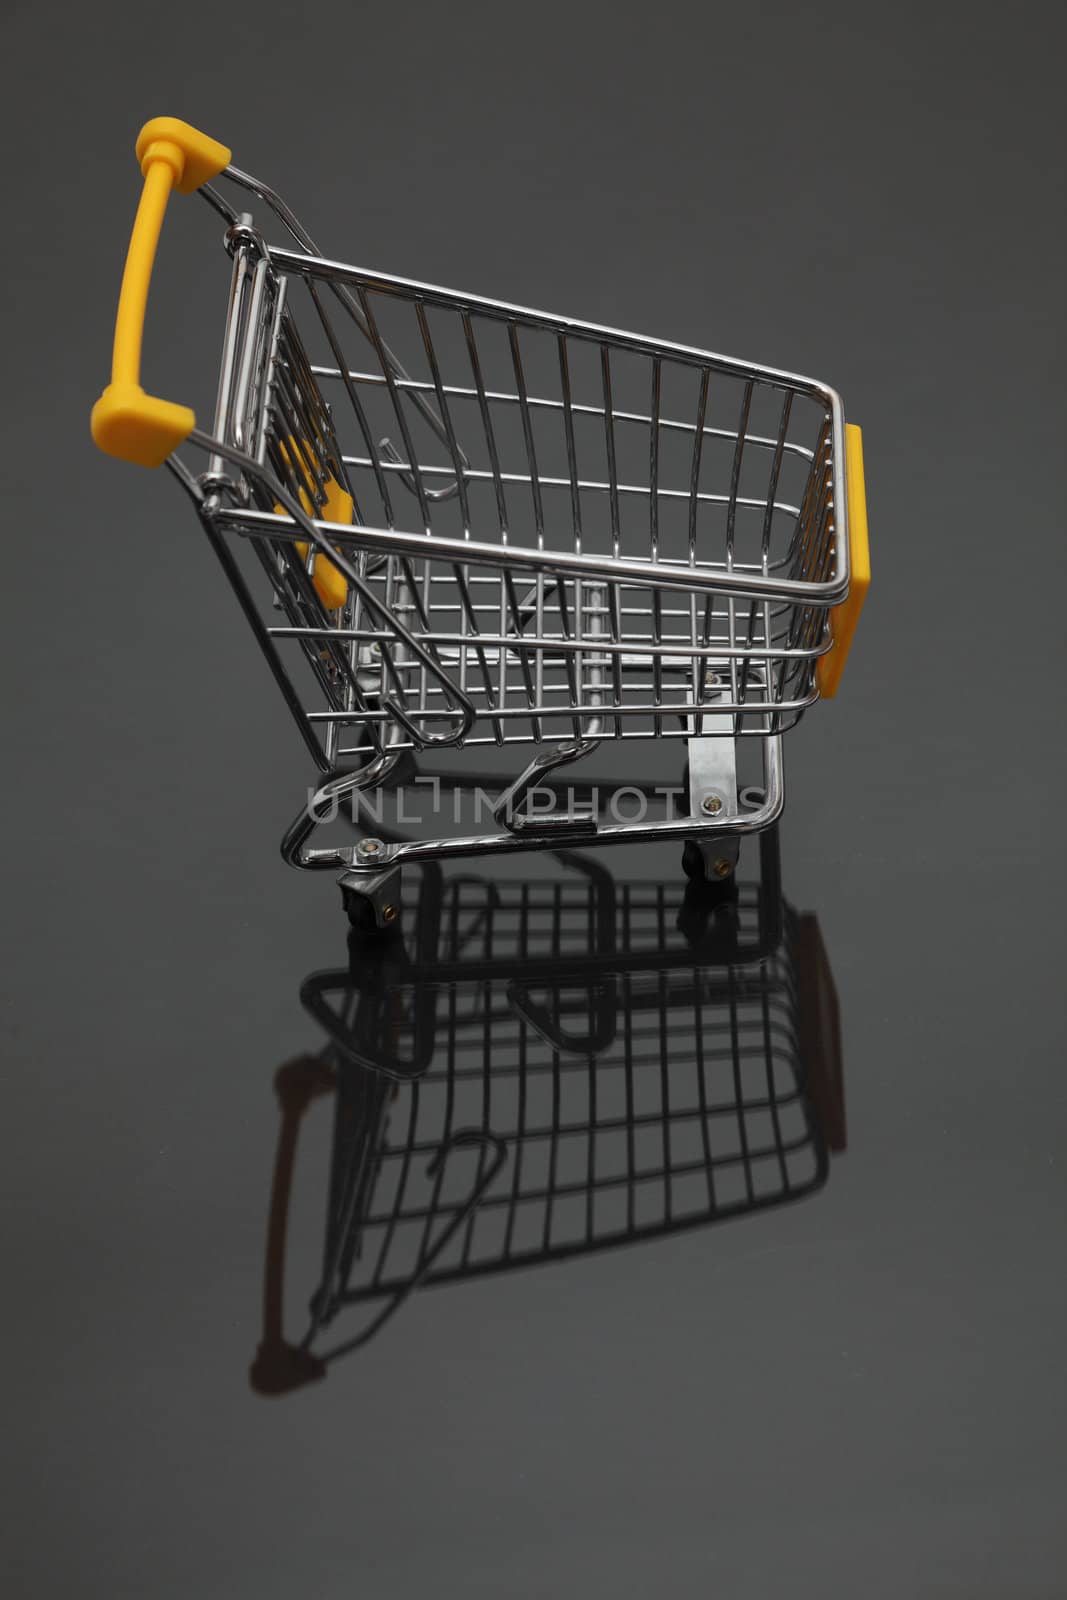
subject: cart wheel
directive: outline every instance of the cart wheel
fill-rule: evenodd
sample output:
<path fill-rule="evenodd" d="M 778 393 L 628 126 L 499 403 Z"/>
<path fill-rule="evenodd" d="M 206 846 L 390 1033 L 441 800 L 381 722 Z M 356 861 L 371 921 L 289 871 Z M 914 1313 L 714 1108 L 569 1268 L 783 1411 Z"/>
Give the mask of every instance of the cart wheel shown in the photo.
<path fill-rule="evenodd" d="M 731 948 L 731 938 L 736 945 L 737 893 L 735 879 L 729 878 L 721 882 L 692 879 L 687 883 L 682 904 L 678 912 L 677 927 L 693 950 L 703 949 L 707 955 L 713 946 L 723 951 Z"/>
<path fill-rule="evenodd" d="M 384 922 L 380 920 L 373 901 L 366 895 L 345 888 L 343 892 L 343 906 L 353 933 L 364 939 L 384 939 L 393 935 L 399 926 L 399 917 L 394 913 Z M 389 906 L 386 910 L 393 912 L 393 907 Z"/>
<path fill-rule="evenodd" d="M 364 896 L 355 894 L 346 894 L 344 908 L 350 925 L 354 932 L 364 935 L 373 935 L 379 932 L 373 904 Z"/>
<path fill-rule="evenodd" d="M 735 868 L 719 873 L 709 870 L 702 851 L 694 840 L 686 840 L 683 845 L 682 862 L 683 871 L 689 879 L 706 885 L 709 890 L 714 889 L 721 892 L 723 899 L 732 896 L 736 891 Z"/>
<path fill-rule="evenodd" d="M 685 874 L 690 880 L 704 881 L 706 877 L 705 864 L 703 857 L 698 847 L 691 841 L 686 840 L 683 845 L 682 866 Z"/>

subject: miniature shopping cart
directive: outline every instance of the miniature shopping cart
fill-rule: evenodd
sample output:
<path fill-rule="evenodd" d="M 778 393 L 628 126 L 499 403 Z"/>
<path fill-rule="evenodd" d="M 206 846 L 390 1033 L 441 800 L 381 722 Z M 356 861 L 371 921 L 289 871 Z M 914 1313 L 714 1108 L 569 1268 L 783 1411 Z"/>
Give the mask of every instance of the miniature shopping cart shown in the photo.
<path fill-rule="evenodd" d="M 377 961 L 357 939 L 347 966 L 310 975 L 302 987 L 303 1003 L 330 1038 L 323 1053 L 286 1064 L 275 1078 L 282 1116 L 272 1193 L 264 1294 L 265 1326 L 251 1377 L 258 1390 L 277 1393 L 323 1375 L 329 1362 L 366 1344 L 419 1289 L 575 1257 L 735 1219 L 805 1199 L 827 1182 L 830 1153 L 845 1148 L 844 1097 L 836 993 L 815 917 L 797 914 L 781 897 L 776 829 L 761 835 L 759 881 L 747 875 L 730 902 L 658 882 L 616 880 L 597 856 L 561 851 L 534 877 L 447 877 L 431 862 Z M 300 1126 L 317 1098 L 334 1101 L 324 1239 L 306 1331 L 298 1342 L 285 1338 L 284 1268 Z"/>
<path fill-rule="evenodd" d="M 230 164 L 230 151 L 176 119 L 158 118 L 145 126 L 135 146 L 145 180 L 119 300 L 112 380 L 93 410 L 93 436 L 103 451 L 147 466 L 166 464 L 188 492 L 321 777 L 283 842 L 284 857 L 297 866 L 340 869 L 348 905 L 360 900 L 381 926 L 396 916 L 395 873 L 403 861 L 664 836 L 686 841 L 683 863 L 690 876 L 729 879 L 742 837 L 772 823 L 784 804 L 780 739 L 816 699 L 836 691 L 869 578 L 861 441 L 831 388 L 784 372 L 327 260 L 288 208 L 269 188 Z M 140 385 L 140 350 L 150 274 L 171 189 L 200 193 L 224 220 L 232 271 L 214 430 L 199 430 L 190 409 L 147 395 Z M 423 750 L 492 745 L 516 760 L 481 833 L 389 843 L 372 835 L 336 847 L 311 838 L 339 801 L 377 791 Z M 535 803 L 544 774 L 589 755 L 604 740 L 685 741 L 687 814 L 630 820 Z M 762 754 L 762 803 L 746 808 L 740 797 L 737 756 L 742 747 Z M 279 243 L 213 184 L 221 176 L 241 202 L 254 195 Z M 207 453 L 199 475 L 175 452 L 186 443 Z"/>

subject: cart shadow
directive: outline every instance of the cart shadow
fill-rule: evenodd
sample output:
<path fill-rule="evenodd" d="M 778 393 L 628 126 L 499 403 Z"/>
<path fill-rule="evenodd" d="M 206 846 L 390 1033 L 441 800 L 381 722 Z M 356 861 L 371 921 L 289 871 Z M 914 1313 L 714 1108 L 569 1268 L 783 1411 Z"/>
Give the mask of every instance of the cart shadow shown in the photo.
<path fill-rule="evenodd" d="M 812 1196 L 827 1182 L 830 1155 L 846 1148 L 838 1001 L 816 917 L 797 913 L 781 896 L 777 831 L 762 835 L 758 876 L 723 893 L 704 885 L 618 880 L 597 858 L 559 851 L 519 879 L 448 876 L 429 865 L 393 936 L 379 942 L 351 936 L 346 966 L 312 974 L 302 986 L 302 1003 L 328 1036 L 320 1053 L 287 1063 L 274 1076 L 281 1115 L 267 1233 L 262 1337 L 249 1374 L 253 1390 L 277 1395 L 324 1377 L 331 1363 L 365 1346 L 421 1288 L 570 1258 L 740 1217 Z M 321 1275 L 301 1337 L 283 1333 L 286 1239 L 299 1130 L 311 1104 L 321 1098 L 334 1102 Z"/>

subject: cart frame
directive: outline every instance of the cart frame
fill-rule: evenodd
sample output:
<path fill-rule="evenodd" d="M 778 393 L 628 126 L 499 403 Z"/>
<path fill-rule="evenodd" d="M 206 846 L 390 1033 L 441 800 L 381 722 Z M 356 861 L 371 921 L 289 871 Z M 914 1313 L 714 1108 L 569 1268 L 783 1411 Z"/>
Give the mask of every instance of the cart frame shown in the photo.
<path fill-rule="evenodd" d="M 325 258 L 278 194 L 231 163 L 229 150 L 173 118 L 156 118 L 143 129 L 136 146 L 145 180 L 120 296 L 112 379 L 93 411 L 93 436 L 104 451 L 147 465 L 167 464 L 189 494 L 322 780 L 282 839 L 283 857 L 297 867 L 338 870 L 346 905 L 368 908 L 380 928 L 396 914 L 396 870 L 404 861 L 661 838 L 686 840 L 683 864 L 691 877 L 730 878 L 743 836 L 771 825 L 784 807 L 781 737 L 817 698 L 835 693 L 869 578 L 861 438 L 829 386 L 788 372 Z M 140 385 L 140 347 L 151 269 L 171 189 L 198 190 L 226 223 L 232 275 L 213 432 L 198 429 L 192 411 L 146 394 Z M 496 800 L 493 831 L 462 837 L 314 846 L 312 834 L 338 802 L 385 784 L 407 755 L 438 746 L 533 746 L 533 753 Z M 549 772 L 588 756 L 603 739 L 684 739 L 688 757 L 689 816 L 610 823 L 586 810 L 533 815 L 530 798 Z M 739 796 L 736 747 L 745 736 L 762 743 L 764 800 L 747 809 Z M 212 184 L 218 175 L 263 203 L 291 240 L 276 246 Z M 305 290 L 334 365 L 309 358 L 292 308 L 297 291 Z M 419 376 L 411 376 L 385 336 L 386 313 L 420 334 Z M 326 391 L 331 381 L 350 405 L 362 444 L 343 449 Z M 351 365 L 330 315 L 338 308 L 372 357 L 369 373 Z M 630 360 L 650 388 L 641 408 L 621 398 L 619 371 Z M 697 400 L 693 422 L 663 409 L 672 383 Z M 577 369 L 598 361 L 603 394 L 583 400 Z M 709 392 L 741 400 L 733 422 L 713 421 Z M 506 387 L 494 385 L 487 348 L 495 341 L 510 362 Z M 175 451 L 185 441 L 208 453 L 207 470 L 197 476 Z M 547 392 L 544 365 L 530 366 L 532 344 L 559 360 Z M 445 364 L 449 338 L 466 351 L 467 379 Z M 372 406 L 385 407 L 402 448 L 374 428 Z M 774 401 L 773 427 L 751 427 L 754 406 Z M 647 479 L 625 469 L 639 441 L 647 456 Z M 593 446 L 606 466 L 597 477 L 578 463 Z M 312 692 L 301 688 L 289 663 L 295 650 Z M 799 488 L 791 501 L 781 487 L 791 472 Z"/>

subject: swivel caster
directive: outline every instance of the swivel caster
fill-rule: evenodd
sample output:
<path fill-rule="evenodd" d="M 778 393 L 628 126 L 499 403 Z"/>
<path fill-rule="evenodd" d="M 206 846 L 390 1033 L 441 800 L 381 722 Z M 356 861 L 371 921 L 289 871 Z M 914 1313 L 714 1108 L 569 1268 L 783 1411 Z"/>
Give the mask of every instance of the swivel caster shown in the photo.
<path fill-rule="evenodd" d="M 378 936 L 400 928 L 400 867 L 385 865 L 377 871 L 372 867 L 376 855 L 385 849 L 380 840 L 364 839 L 357 847 L 357 858 L 369 862 L 366 868 L 349 868 L 338 877 L 343 907 L 354 932 L 367 936 Z"/>
<path fill-rule="evenodd" d="M 712 886 L 720 886 L 729 893 L 736 892 L 735 873 L 737 862 L 737 844 L 736 840 L 723 840 L 721 849 L 713 845 L 703 846 L 692 840 L 686 840 L 683 845 L 682 862 L 683 870 L 688 878 Z"/>

